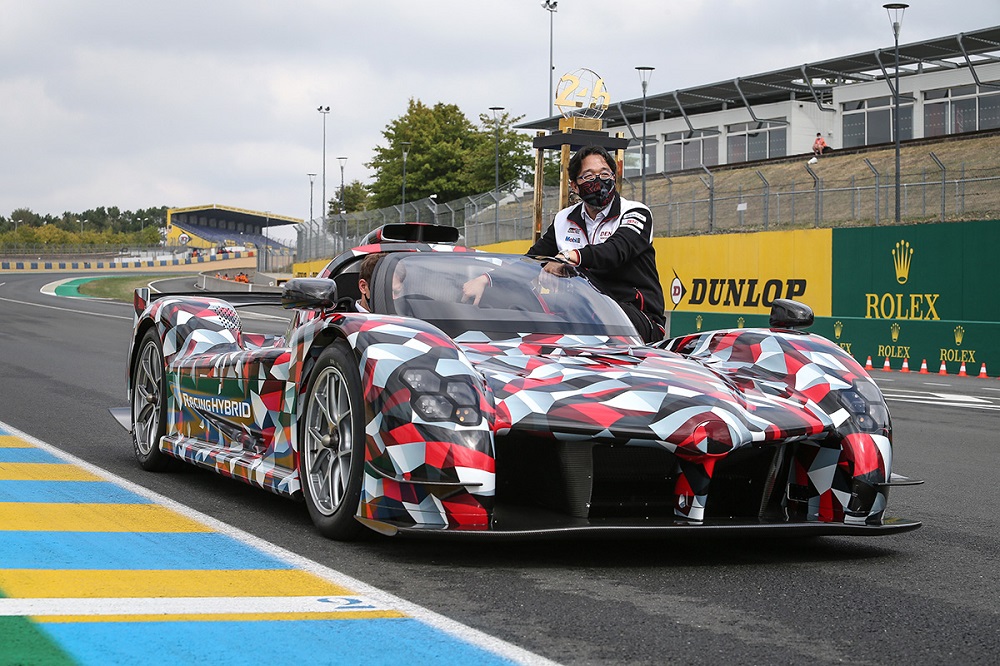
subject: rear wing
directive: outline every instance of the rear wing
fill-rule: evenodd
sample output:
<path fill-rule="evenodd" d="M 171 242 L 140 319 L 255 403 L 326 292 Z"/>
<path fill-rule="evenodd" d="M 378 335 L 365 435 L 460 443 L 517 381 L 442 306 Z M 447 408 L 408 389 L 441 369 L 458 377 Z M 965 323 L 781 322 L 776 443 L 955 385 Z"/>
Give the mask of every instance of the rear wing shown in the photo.
<path fill-rule="evenodd" d="M 180 292 L 154 292 L 148 287 L 142 287 L 135 290 L 133 305 L 136 316 L 144 311 L 149 304 L 162 298 L 171 297 L 179 297 L 216 298 L 226 301 L 235 307 L 258 306 L 282 306 L 282 293 L 276 292 L 257 292 L 237 291 L 215 292 L 196 291 Z"/>

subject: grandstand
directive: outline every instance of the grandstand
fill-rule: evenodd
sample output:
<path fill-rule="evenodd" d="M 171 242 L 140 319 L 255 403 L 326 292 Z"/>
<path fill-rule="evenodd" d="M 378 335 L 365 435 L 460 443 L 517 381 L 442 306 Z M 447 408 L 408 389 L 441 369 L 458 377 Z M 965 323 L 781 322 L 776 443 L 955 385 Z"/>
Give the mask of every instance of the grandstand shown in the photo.
<path fill-rule="evenodd" d="M 166 226 L 167 244 L 208 249 L 233 247 L 262 248 L 266 247 L 285 248 L 285 244 L 265 236 L 263 232 L 264 228 L 302 223 L 301 219 L 277 215 L 270 213 L 223 206 L 214 205 L 168 209 Z"/>
<path fill-rule="evenodd" d="M 253 251 L 257 258 L 257 271 L 284 272 L 289 271 L 293 260 L 293 249 L 284 243 L 264 235 L 264 229 L 289 224 L 300 224 L 303 220 L 269 213 L 216 205 L 167 209 L 166 238 L 167 245 L 187 247 L 193 249 L 206 250 L 211 253 L 234 251 L 245 249 Z"/>

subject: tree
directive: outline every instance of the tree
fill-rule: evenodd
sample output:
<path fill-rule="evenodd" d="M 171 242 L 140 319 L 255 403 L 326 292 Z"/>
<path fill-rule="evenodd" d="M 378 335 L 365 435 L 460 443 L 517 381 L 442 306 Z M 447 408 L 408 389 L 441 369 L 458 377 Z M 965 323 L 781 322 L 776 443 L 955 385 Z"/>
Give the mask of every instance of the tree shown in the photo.
<path fill-rule="evenodd" d="M 366 165 L 376 171 L 375 180 L 370 187 L 373 207 L 384 207 L 399 204 L 402 200 L 404 153 L 403 148 L 407 147 L 406 170 L 406 199 L 411 201 L 437 194 L 439 199 L 445 201 L 462 197 L 470 193 L 470 176 L 466 168 L 477 143 L 476 130 L 456 105 L 439 103 L 430 108 L 418 100 L 410 99 L 406 114 L 390 122 L 382 134 L 388 145 L 375 147 L 373 160 Z"/>
<path fill-rule="evenodd" d="M 341 202 L 343 200 L 346 207 L 346 213 L 349 213 L 367 210 L 369 201 L 371 197 L 368 187 L 359 180 L 356 180 L 345 185 L 343 195 L 339 186 L 334 194 L 334 198 L 329 201 L 328 213 L 328 217 L 333 217 L 340 214 Z"/>
<path fill-rule="evenodd" d="M 85 245 L 125 245 L 130 244 L 151 245 L 160 243 L 160 229 L 165 225 L 167 206 L 162 206 L 125 212 L 113 206 L 108 208 L 101 207 L 79 213 L 66 212 L 59 216 L 39 215 L 26 208 L 15 209 L 8 220 L 0 216 L 0 246 L 16 246 L 38 244 L 57 245 L 62 244 Z"/>
<path fill-rule="evenodd" d="M 508 112 L 499 113 L 496 122 L 490 114 L 480 114 L 479 118 L 482 128 L 479 132 L 479 141 L 470 165 L 473 175 L 473 194 L 494 190 L 497 171 L 497 156 L 499 153 L 499 181 L 501 187 L 510 182 L 533 181 L 533 172 L 534 160 L 529 136 L 512 128 L 513 124 L 519 122 L 524 116 L 512 117 Z"/>

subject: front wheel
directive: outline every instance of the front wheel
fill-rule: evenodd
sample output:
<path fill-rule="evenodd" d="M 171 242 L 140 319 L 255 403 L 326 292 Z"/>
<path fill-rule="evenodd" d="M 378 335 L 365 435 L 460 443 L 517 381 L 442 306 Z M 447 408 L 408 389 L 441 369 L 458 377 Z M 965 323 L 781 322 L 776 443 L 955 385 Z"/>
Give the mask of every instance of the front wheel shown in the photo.
<path fill-rule="evenodd" d="M 337 341 L 322 352 L 318 360 L 307 395 L 305 418 L 300 437 L 298 467 L 303 494 L 311 519 L 322 534 L 329 538 L 345 541 L 357 539 L 363 527 L 355 518 L 360 501 L 364 460 L 364 413 L 361 382 L 358 367 L 352 352 L 345 342 Z"/>
<path fill-rule="evenodd" d="M 160 341 L 154 329 L 150 329 L 142 339 L 135 365 L 132 370 L 132 399 L 131 403 L 132 437 L 135 454 L 140 465 L 144 470 L 158 472 L 175 468 L 177 461 L 161 451 L 159 447 L 160 439 L 165 435 L 166 411 L 166 390 L 163 354 Z"/>

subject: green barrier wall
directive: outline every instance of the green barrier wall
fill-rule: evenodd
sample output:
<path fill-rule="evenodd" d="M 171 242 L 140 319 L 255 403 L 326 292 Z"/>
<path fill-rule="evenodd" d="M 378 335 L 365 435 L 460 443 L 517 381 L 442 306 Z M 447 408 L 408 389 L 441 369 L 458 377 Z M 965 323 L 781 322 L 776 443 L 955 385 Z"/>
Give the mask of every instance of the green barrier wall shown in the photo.
<path fill-rule="evenodd" d="M 995 375 L 1000 372 L 1000 291 L 997 281 L 1000 252 L 1000 221 L 970 222 L 835 230 L 833 237 L 833 277 L 832 312 L 841 315 L 838 342 L 850 345 L 852 354 L 862 362 L 870 355 L 878 368 L 889 358 L 892 369 L 899 369 L 905 357 L 912 369 L 926 359 L 930 371 L 938 371 L 943 361 L 949 374 L 957 373 L 963 361 L 969 374 L 979 374 L 983 364 Z M 826 335 L 837 331 L 816 331 Z"/>
<path fill-rule="evenodd" d="M 808 332 L 824 336 L 839 345 L 864 365 L 870 356 L 874 370 L 882 370 L 887 357 L 890 362 L 890 368 L 897 371 L 901 369 L 905 357 L 910 371 L 918 373 L 924 360 L 930 373 L 938 373 L 943 362 L 948 374 L 958 374 L 964 361 L 968 375 L 978 375 L 985 363 L 989 377 L 1000 377 L 1000 356 L 995 341 L 1000 340 L 1000 322 L 941 321 L 913 323 L 846 317 L 818 317 Z M 675 337 L 689 332 L 734 328 L 768 327 L 768 316 L 707 313 L 674 312 L 670 319 L 670 336 Z M 955 343 L 955 330 L 964 330 L 961 343 Z M 892 339 L 894 325 L 900 327 L 896 330 L 897 340 Z M 974 333 L 975 342 L 970 341 L 969 331 Z"/>
<path fill-rule="evenodd" d="M 905 358 L 910 370 L 916 373 L 925 360 L 930 373 L 939 373 L 943 362 L 947 374 L 957 374 L 965 362 L 967 375 L 979 375 L 985 365 L 988 376 L 1000 376 L 1000 257 L 1000 220 L 833 230 L 832 246 L 831 317 L 818 317 L 810 331 L 830 338 L 864 364 L 870 356 L 874 368 L 881 369 L 888 357 L 891 369 L 899 371 Z M 695 312 L 676 310 L 670 313 L 670 336 L 719 328 L 767 326 L 767 317 L 756 313 Z"/>

